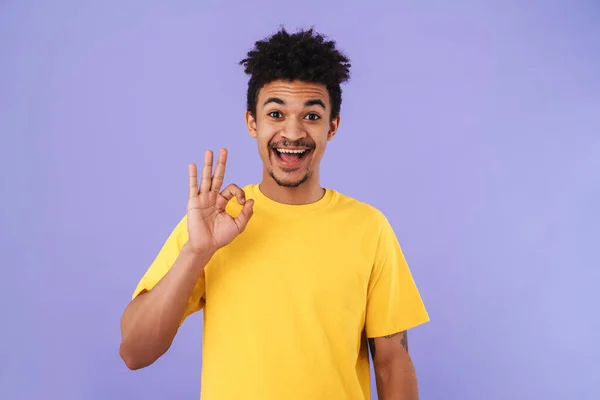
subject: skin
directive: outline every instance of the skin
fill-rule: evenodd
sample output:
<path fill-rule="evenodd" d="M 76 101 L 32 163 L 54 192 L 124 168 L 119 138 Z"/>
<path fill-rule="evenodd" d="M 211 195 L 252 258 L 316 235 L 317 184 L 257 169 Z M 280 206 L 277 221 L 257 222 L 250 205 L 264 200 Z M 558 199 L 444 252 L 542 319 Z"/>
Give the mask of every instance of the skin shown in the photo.
<path fill-rule="evenodd" d="M 418 393 L 418 387 L 416 373 L 408 348 L 408 339 L 407 332 L 403 331 L 388 336 L 368 339 L 369 346 L 374 363 L 374 370 L 377 388 L 378 398 L 384 400 L 416 400 L 419 398 Z"/>
<path fill-rule="evenodd" d="M 253 202 L 245 199 L 245 194 L 241 188 L 232 184 L 221 190 L 226 168 L 227 150 L 221 148 L 214 172 L 212 152 L 206 151 L 199 185 L 197 169 L 193 163 L 189 167 L 189 191 L 187 211 L 189 239 L 171 269 L 153 289 L 138 296 L 128 305 L 122 316 L 120 355 L 128 368 L 135 370 L 151 365 L 169 349 L 175 337 L 188 300 L 198 279 L 202 278 L 204 268 L 216 251 L 229 243 L 244 230 L 251 218 Z M 308 204 L 318 200 L 325 194 L 320 182 L 320 164 L 328 143 L 336 136 L 341 117 L 330 118 L 331 106 L 328 92 L 324 85 L 302 82 L 276 81 L 266 85 L 260 90 L 257 101 L 256 113 L 246 112 L 245 118 L 250 136 L 256 139 L 259 155 L 263 163 L 263 176 L 259 187 L 265 195 L 278 202 L 289 204 Z M 381 400 L 418 400 L 416 375 L 408 350 L 406 331 L 389 336 L 369 339 L 369 345 L 373 359 L 378 395 Z M 300 167 L 291 169 L 283 167 L 275 160 L 273 146 L 310 148 L 310 152 Z M 244 208 L 236 219 L 226 213 L 225 206 L 234 196 Z"/>
<path fill-rule="evenodd" d="M 340 121 L 340 116 L 330 120 L 331 107 L 328 92 L 324 85 L 300 82 L 275 81 L 266 85 L 260 90 L 257 101 L 256 115 L 246 111 L 246 122 L 250 136 L 256 139 L 259 155 L 263 163 L 263 176 L 260 186 L 262 192 L 273 200 L 288 204 L 305 204 L 315 202 L 323 196 L 324 190 L 320 185 L 320 163 L 327 145 L 336 135 Z M 302 167 L 291 171 L 280 167 L 274 160 L 274 151 L 269 147 L 278 144 L 298 147 L 312 147 L 311 151 Z"/>
<path fill-rule="evenodd" d="M 213 171 L 213 155 L 211 151 L 206 152 L 199 185 L 196 164 L 189 165 L 189 190 L 187 208 L 188 239 L 170 270 L 150 291 L 144 291 L 128 304 L 121 318 L 121 342 L 119 350 L 120 356 L 128 368 L 135 370 L 150 366 L 169 349 L 177 333 L 182 316 L 197 281 L 203 277 L 204 268 L 218 249 L 228 244 L 244 230 L 253 214 L 253 200 L 246 201 L 244 191 L 236 185 L 232 184 L 221 190 L 225 174 L 227 154 L 226 149 L 221 149 L 215 170 Z M 225 211 L 226 204 L 235 197 L 243 207 L 239 215 L 234 218 Z"/>

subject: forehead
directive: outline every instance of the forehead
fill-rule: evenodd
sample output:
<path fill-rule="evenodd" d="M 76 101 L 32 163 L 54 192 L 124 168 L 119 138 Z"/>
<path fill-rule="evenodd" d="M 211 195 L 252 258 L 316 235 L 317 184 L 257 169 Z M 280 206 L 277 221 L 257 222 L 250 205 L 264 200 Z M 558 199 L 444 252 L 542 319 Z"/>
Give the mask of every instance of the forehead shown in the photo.
<path fill-rule="evenodd" d="M 282 100 L 286 105 L 295 106 L 302 106 L 307 100 L 322 100 L 328 107 L 329 103 L 329 95 L 326 86 L 322 84 L 298 81 L 275 81 L 264 85 L 259 92 L 257 106 L 262 107 L 264 102 L 270 98 L 277 98 Z"/>

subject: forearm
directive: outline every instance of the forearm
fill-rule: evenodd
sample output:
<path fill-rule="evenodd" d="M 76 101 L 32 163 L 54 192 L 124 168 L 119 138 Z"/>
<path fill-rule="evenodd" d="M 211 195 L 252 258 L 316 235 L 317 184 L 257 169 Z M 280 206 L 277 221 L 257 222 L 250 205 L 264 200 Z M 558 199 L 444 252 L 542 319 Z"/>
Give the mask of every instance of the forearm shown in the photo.
<path fill-rule="evenodd" d="M 374 367 L 378 396 L 380 400 L 419 400 L 416 373 L 413 364 L 397 358 L 385 362 L 375 363 Z"/>
<path fill-rule="evenodd" d="M 178 330 L 181 319 L 194 288 L 204 268 L 212 256 L 212 253 L 199 254 L 190 252 L 185 245 L 174 264 L 167 274 L 148 292 L 138 296 L 129 304 L 123 315 L 121 326 L 122 341 L 120 348 L 121 357 L 129 368 L 138 369 L 150 365 L 166 352 L 170 346 Z"/>

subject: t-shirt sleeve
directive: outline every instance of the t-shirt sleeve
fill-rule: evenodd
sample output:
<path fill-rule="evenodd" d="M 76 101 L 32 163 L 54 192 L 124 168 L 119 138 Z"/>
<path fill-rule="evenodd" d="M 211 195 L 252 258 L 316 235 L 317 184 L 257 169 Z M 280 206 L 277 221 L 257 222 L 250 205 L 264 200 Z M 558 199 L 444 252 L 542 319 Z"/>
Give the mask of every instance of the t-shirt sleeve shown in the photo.
<path fill-rule="evenodd" d="M 378 235 L 373 267 L 368 287 L 366 315 L 366 335 L 370 338 L 384 336 L 409 329 L 429 321 L 429 316 L 414 279 L 393 229 L 385 217 L 381 216 L 380 231 Z"/>
<path fill-rule="evenodd" d="M 187 218 L 185 215 L 177 224 L 165 241 L 162 247 L 138 283 L 131 298 L 135 299 L 140 293 L 151 290 L 169 271 L 178 257 L 183 245 L 188 242 L 187 223 Z M 180 326 L 188 316 L 202 309 L 204 304 L 205 284 L 204 271 L 197 282 L 191 295 L 181 320 Z"/>

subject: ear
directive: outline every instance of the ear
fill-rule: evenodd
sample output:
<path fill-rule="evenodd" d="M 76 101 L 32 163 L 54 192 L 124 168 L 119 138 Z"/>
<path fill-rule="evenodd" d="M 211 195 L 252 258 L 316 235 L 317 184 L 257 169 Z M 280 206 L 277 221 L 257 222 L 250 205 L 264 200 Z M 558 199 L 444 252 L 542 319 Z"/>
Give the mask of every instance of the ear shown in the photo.
<path fill-rule="evenodd" d="M 251 137 L 256 138 L 257 136 L 256 120 L 250 111 L 246 111 L 245 114 L 245 118 L 248 131 Z"/>
<path fill-rule="evenodd" d="M 341 119 L 342 118 L 338 115 L 335 119 L 331 120 L 329 126 L 328 138 L 327 140 L 329 141 L 333 139 L 336 134 L 338 130 Z"/>

